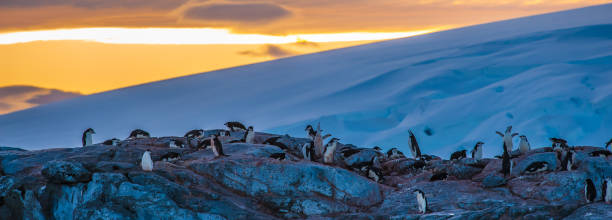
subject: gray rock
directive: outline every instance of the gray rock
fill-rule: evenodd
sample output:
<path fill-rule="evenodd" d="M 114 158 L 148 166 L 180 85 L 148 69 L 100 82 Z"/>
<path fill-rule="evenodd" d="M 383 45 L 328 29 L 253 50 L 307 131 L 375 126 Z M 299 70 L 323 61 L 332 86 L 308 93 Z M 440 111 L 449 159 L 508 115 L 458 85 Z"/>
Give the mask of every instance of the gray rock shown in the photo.
<path fill-rule="evenodd" d="M 483 187 L 489 188 L 494 187 L 502 186 L 506 184 L 506 180 L 503 176 L 499 175 L 490 175 L 486 177 L 485 177 L 482 182 Z"/>
<path fill-rule="evenodd" d="M 50 182 L 57 183 L 69 183 L 86 182 L 91 179 L 91 173 L 81 164 L 76 162 L 58 161 L 51 161 L 44 165 L 41 172 L 43 176 L 47 178 Z"/>

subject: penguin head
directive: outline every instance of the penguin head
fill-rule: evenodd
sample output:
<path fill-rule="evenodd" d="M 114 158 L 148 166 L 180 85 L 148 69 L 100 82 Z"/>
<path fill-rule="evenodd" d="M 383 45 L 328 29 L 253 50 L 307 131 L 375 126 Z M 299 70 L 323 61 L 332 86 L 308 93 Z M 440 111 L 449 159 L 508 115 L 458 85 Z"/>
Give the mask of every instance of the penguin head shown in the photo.
<path fill-rule="evenodd" d="M 86 129 L 84 133 L 95 134 L 95 131 L 91 128 L 87 128 L 89 129 Z"/>
<path fill-rule="evenodd" d="M 249 131 L 253 131 L 253 126 L 249 126 L 248 129 Z"/>
<path fill-rule="evenodd" d="M 338 138 L 332 138 L 330 141 L 330 143 L 334 143 L 338 141 L 340 139 Z"/>
<path fill-rule="evenodd" d="M 150 149 L 146 149 L 145 152 L 146 153 L 151 153 Z"/>
<path fill-rule="evenodd" d="M 418 189 L 416 189 L 412 191 L 414 192 L 413 193 L 416 195 L 424 195 L 424 192 Z"/>
<path fill-rule="evenodd" d="M 511 125 L 507 127 L 506 132 L 506 133 L 510 133 L 512 129 L 512 126 Z"/>
<path fill-rule="evenodd" d="M 479 147 L 480 147 L 485 143 L 480 141 L 475 144 Z"/>
<path fill-rule="evenodd" d="M 311 125 L 307 125 L 305 129 L 305 131 L 309 131 L 314 130 L 312 126 Z"/>
<path fill-rule="evenodd" d="M 382 151 L 382 148 L 378 147 L 380 146 L 376 146 L 372 148 L 377 151 Z"/>

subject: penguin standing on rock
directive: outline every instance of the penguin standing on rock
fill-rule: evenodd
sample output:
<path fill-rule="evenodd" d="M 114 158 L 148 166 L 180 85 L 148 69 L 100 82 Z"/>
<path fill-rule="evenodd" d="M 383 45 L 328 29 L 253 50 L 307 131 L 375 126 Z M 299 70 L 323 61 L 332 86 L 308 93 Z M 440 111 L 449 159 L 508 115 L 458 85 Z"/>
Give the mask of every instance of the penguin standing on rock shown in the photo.
<path fill-rule="evenodd" d="M 512 126 L 508 126 L 506 130 L 503 134 L 501 132 L 497 131 L 495 132 L 502 137 L 508 152 L 511 152 L 513 148 L 513 144 L 512 139 L 514 136 L 518 135 L 518 133 L 511 133 L 512 129 Z"/>
<path fill-rule="evenodd" d="M 405 158 L 404 154 L 396 148 L 392 148 L 387 151 L 387 159 L 392 160 L 396 159 Z"/>
<path fill-rule="evenodd" d="M 247 130 L 244 135 L 243 139 L 245 143 L 254 144 L 255 142 L 254 143 L 255 134 L 254 130 L 252 126 L 249 126 Z"/>
<path fill-rule="evenodd" d="M 472 158 L 476 160 L 478 160 L 482 159 L 483 155 L 483 151 L 482 147 L 484 143 L 479 141 L 476 144 L 471 152 Z"/>
<path fill-rule="evenodd" d="M 314 139 L 316 135 L 316 133 L 312 126 L 313 125 L 307 125 L 305 129 L 306 133 L 307 131 L 307 135 L 311 140 L 315 140 Z"/>
<path fill-rule="evenodd" d="M 552 147 L 553 151 L 560 151 L 566 149 L 570 148 L 569 147 L 566 140 L 559 138 L 550 138 L 550 140 L 552 143 Z"/>
<path fill-rule="evenodd" d="M 603 180 L 602 187 L 602 198 L 605 203 L 610 204 L 612 201 L 612 179 L 608 177 Z"/>
<path fill-rule="evenodd" d="M 210 139 L 211 145 L 213 152 L 214 153 L 216 158 L 228 156 L 229 155 L 224 154 L 222 144 L 219 140 L 217 135 L 213 135 Z"/>
<path fill-rule="evenodd" d="M 420 213 L 424 215 L 427 211 L 428 206 L 427 201 L 427 199 L 424 192 L 420 190 L 417 189 L 413 191 L 415 193 L 417 201 L 418 208 Z"/>
<path fill-rule="evenodd" d="M 243 124 L 239 122 L 232 121 L 230 122 L 226 122 L 224 125 L 228 127 L 232 132 L 239 131 L 246 131 L 247 129 Z"/>
<path fill-rule="evenodd" d="M 575 154 L 572 150 L 568 150 L 565 152 L 565 156 L 561 162 L 561 170 L 564 170 L 571 171 L 574 165 Z"/>
<path fill-rule="evenodd" d="M 148 148 L 143 154 L 143 155 L 141 159 L 141 167 L 143 171 L 147 171 L 149 172 L 153 170 L 153 162 L 151 158 L 151 152 Z"/>
<path fill-rule="evenodd" d="M 95 132 L 92 128 L 88 128 L 83 132 L 82 139 L 82 143 L 83 147 L 88 146 L 92 144 L 92 135 L 96 133 Z"/>
<path fill-rule="evenodd" d="M 585 197 L 586 203 L 591 203 L 595 200 L 597 192 L 594 184 L 592 180 L 590 179 L 586 179 L 585 184 L 585 190 L 584 188 L 585 193 Z"/>
<path fill-rule="evenodd" d="M 417 141 L 415 136 L 411 130 L 409 130 L 410 144 L 409 142 L 411 152 L 414 159 L 419 160 L 421 159 L 421 152 Z"/>
<path fill-rule="evenodd" d="M 525 135 L 521 135 L 520 134 L 519 139 L 520 137 L 519 150 L 521 154 L 525 154 L 526 152 L 530 151 L 530 145 Z"/>
<path fill-rule="evenodd" d="M 533 173 L 542 172 L 548 170 L 548 164 L 547 162 L 537 161 L 539 162 L 534 162 L 529 165 L 525 170 L 525 171 L 529 173 Z"/>
<path fill-rule="evenodd" d="M 303 145 L 301 151 L 302 149 L 303 158 L 310 161 L 316 161 L 314 147 L 314 143 L 315 142 L 311 141 L 309 142 L 308 142 Z"/>
<path fill-rule="evenodd" d="M 340 139 L 336 138 L 332 138 L 325 146 L 325 150 L 323 158 L 324 159 L 323 162 L 327 164 L 332 164 L 334 161 L 334 153 L 337 147 L 338 141 Z"/>
<path fill-rule="evenodd" d="M 168 143 L 168 147 L 171 148 L 183 148 L 184 146 L 183 142 L 178 140 L 170 140 Z"/>
<path fill-rule="evenodd" d="M 150 136 L 150 134 L 149 133 L 145 131 L 140 129 L 136 129 L 131 132 L 129 137 L 127 138 L 130 139 L 145 138 L 149 138 Z"/>

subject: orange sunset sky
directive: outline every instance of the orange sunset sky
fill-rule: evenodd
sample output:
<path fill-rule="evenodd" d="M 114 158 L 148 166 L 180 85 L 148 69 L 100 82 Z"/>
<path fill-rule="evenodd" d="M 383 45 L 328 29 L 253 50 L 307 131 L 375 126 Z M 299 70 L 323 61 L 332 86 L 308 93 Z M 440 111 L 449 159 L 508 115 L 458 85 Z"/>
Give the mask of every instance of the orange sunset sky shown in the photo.
<path fill-rule="evenodd" d="M 381 40 L 405 37 L 446 29 L 611 2 L 611 0 L 376 0 L 134 0 L 1 0 L 0 5 L 0 115 L 68 98 L 197 73 L 291 56 L 357 45 Z"/>

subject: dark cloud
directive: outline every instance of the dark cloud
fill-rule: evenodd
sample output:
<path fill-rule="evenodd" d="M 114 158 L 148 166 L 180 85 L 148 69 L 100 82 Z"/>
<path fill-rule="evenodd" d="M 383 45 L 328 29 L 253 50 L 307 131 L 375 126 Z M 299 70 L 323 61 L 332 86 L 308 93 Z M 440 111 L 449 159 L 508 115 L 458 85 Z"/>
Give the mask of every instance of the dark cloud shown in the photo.
<path fill-rule="evenodd" d="M 184 14 L 186 18 L 204 20 L 234 21 L 241 22 L 259 22 L 275 20 L 285 17 L 291 14 L 291 12 L 277 5 L 262 3 L 255 3 L 251 4 L 213 4 L 193 7 L 186 10 Z"/>
<path fill-rule="evenodd" d="M 189 0 L 0 0 L 0 7 L 33 7 L 56 6 L 70 6 L 80 8 L 94 9 L 109 8 L 143 8 L 166 9 L 173 9 L 187 2 Z"/>
<path fill-rule="evenodd" d="M 0 87 L 0 114 L 8 113 L 40 105 L 64 100 L 80 96 L 80 93 L 71 92 L 67 92 L 55 89 L 49 89 L 30 86 L 8 86 L 6 87 Z"/>
<path fill-rule="evenodd" d="M 278 46 L 268 44 L 257 50 L 251 50 L 243 51 L 239 52 L 239 54 L 244 55 L 256 57 L 268 57 L 268 56 L 277 58 L 289 56 L 297 54 L 293 52 L 282 48 Z"/>

